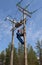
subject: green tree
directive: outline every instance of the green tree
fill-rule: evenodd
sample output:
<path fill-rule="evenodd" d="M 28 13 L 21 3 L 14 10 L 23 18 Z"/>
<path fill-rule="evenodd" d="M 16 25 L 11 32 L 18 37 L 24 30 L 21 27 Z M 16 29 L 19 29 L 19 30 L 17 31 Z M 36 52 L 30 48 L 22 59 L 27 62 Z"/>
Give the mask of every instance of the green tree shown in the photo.
<path fill-rule="evenodd" d="M 39 56 L 39 61 L 40 65 L 42 65 L 42 39 L 41 41 L 37 41 L 36 46 L 37 52 L 38 58 Z"/>
<path fill-rule="evenodd" d="M 13 61 L 13 65 L 19 65 L 18 59 L 17 48 L 14 47 L 14 52 Z"/>
<path fill-rule="evenodd" d="M 9 65 L 10 63 L 10 44 L 7 49 L 6 47 L 6 54 L 5 65 Z"/>
<path fill-rule="evenodd" d="M 10 45 L 9 43 L 8 48 L 6 48 L 6 60 L 5 65 L 10 65 L 11 53 L 11 43 Z M 13 61 L 13 65 L 18 65 L 18 57 L 17 52 L 17 48 L 14 47 L 14 54 L 13 58 L 14 56 Z"/>
<path fill-rule="evenodd" d="M 28 52 L 28 65 L 38 65 L 38 63 L 35 51 L 33 50 L 32 46 L 30 46 Z"/>
<path fill-rule="evenodd" d="M 19 65 L 24 65 L 24 46 L 20 43 L 18 43 L 19 47 L 18 45 L 18 57 Z"/>
<path fill-rule="evenodd" d="M 5 58 L 5 52 L 3 50 L 0 55 L 0 58 L 2 62 L 2 65 L 4 64 Z"/>

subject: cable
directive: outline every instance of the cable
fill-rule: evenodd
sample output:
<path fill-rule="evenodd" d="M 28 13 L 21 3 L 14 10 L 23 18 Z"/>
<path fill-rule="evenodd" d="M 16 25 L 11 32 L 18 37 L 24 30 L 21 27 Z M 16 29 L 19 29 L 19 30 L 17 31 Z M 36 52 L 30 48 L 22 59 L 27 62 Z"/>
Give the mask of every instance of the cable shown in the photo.
<path fill-rule="evenodd" d="M 34 1 L 32 0 L 25 8 L 25 9 L 30 6 L 30 4 Z"/>
<path fill-rule="evenodd" d="M 19 1 L 16 5 L 18 6 L 20 4 L 22 4 L 20 3 L 24 0 Z"/>

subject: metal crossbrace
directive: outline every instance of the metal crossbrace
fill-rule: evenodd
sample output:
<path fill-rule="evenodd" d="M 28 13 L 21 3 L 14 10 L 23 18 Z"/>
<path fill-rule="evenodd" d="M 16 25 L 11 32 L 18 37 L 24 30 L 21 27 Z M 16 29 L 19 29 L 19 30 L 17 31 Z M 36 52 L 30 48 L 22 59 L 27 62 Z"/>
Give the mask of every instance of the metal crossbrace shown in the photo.
<path fill-rule="evenodd" d="M 33 12 L 27 10 L 27 7 L 31 6 L 30 5 L 33 1 L 33 0 L 25 7 L 24 8 L 20 6 L 20 5 L 23 0 L 21 0 L 21 1 L 17 3 L 17 4 L 19 11 L 20 11 L 24 14 L 31 18 L 31 15 L 35 13 L 41 8 L 42 8 L 41 6 L 40 8 L 33 10 L 35 11 L 31 11 Z"/>

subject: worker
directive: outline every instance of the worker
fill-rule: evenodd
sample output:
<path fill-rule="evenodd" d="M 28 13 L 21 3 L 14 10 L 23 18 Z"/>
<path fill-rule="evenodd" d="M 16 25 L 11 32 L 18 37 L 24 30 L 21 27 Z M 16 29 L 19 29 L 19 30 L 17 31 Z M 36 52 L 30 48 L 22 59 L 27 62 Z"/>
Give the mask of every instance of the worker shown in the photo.
<path fill-rule="evenodd" d="M 16 34 L 17 34 L 17 37 L 19 41 L 23 44 L 24 44 L 24 42 L 21 37 L 22 36 L 24 35 L 20 33 L 20 30 L 18 30 Z"/>
<path fill-rule="evenodd" d="M 22 30 L 18 30 L 17 32 L 20 36 L 24 36 L 23 31 Z"/>

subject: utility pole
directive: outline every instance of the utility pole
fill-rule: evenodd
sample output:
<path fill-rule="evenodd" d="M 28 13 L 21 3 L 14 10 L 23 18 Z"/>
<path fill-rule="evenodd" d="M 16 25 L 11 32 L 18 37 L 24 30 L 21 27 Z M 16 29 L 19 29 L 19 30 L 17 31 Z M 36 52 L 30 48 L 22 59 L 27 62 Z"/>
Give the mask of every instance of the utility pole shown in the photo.
<path fill-rule="evenodd" d="M 26 20 L 26 16 L 27 14 L 30 18 L 31 17 L 27 11 L 26 13 L 26 9 L 25 11 L 21 6 L 19 6 L 20 3 L 17 4 L 19 10 L 23 13 L 23 18 L 24 22 L 23 20 L 23 26 L 24 38 L 24 65 L 28 65 L 27 62 L 27 53 L 26 42 L 26 24 L 25 26 L 26 22 L 25 24 Z"/>
<path fill-rule="evenodd" d="M 9 20 L 11 22 L 13 30 L 12 28 L 11 32 L 12 30 L 12 36 L 11 47 L 11 56 L 10 61 L 10 65 L 13 65 L 13 58 L 14 46 L 14 30 L 15 24 L 13 24 L 14 22 L 14 20 L 9 18 L 8 16 L 5 20 Z"/>
<path fill-rule="evenodd" d="M 27 65 L 27 53 L 26 42 L 26 30 L 25 21 L 27 20 L 24 20 L 23 24 L 24 30 L 23 28 L 24 34 L 24 61 L 25 65 Z M 23 19 L 25 19 L 25 14 L 23 14 Z"/>
<path fill-rule="evenodd" d="M 14 28 L 12 31 L 12 38 L 11 49 L 11 54 L 10 65 L 13 65 L 13 58 L 14 46 Z M 13 28 L 13 25 L 12 26 Z"/>

